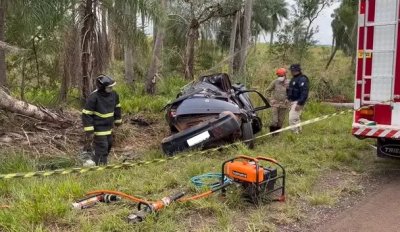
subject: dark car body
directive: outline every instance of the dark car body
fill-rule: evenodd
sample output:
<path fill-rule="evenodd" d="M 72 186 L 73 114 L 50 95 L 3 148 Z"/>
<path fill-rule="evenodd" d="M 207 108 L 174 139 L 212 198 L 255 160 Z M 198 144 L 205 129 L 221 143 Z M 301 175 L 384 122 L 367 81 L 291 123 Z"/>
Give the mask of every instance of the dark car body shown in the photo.
<path fill-rule="evenodd" d="M 192 83 L 184 87 L 175 100 L 165 106 L 166 115 L 166 119 L 171 130 L 172 135 L 166 138 L 162 142 L 162 147 L 164 152 L 169 155 L 191 148 L 207 147 L 212 146 L 221 142 L 232 142 L 241 138 L 248 145 L 252 148 L 254 135 L 262 129 L 262 124 L 261 120 L 257 115 L 257 111 L 263 110 L 270 107 L 268 100 L 260 93 L 254 90 L 247 90 L 244 85 L 240 84 L 232 85 L 229 76 L 224 73 L 214 74 L 200 77 L 198 81 Z M 260 97 L 263 104 L 261 107 L 254 107 L 249 97 L 249 93 L 255 93 Z"/>

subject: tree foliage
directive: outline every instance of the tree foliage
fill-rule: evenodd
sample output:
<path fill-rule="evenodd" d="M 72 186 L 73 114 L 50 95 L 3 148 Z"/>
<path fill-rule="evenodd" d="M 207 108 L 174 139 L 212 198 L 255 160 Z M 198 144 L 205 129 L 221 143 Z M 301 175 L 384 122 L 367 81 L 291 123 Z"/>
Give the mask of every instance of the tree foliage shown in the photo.
<path fill-rule="evenodd" d="M 358 4 L 356 1 L 348 0 L 343 0 L 339 8 L 335 10 L 332 16 L 333 20 L 331 24 L 333 33 L 333 41 L 332 45 L 333 47 L 332 54 L 328 62 L 326 67 L 328 67 L 335 55 L 337 50 L 340 49 L 347 55 L 355 57 L 356 46 L 357 42 L 357 20 L 358 16 L 357 12 Z"/>
<path fill-rule="evenodd" d="M 123 75 L 117 76 L 118 80 L 141 89 L 151 94 L 157 93 L 156 80 L 172 75 L 182 76 L 191 79 L 210 70 L 215 71 L 225 70 L 228 64 L 231 74 L 246 75 L 246 59 L 258 37 L 263 33 L 270 33 L 271 52 L 280 63 L 301 62 L 308 54 L 308 49 L 316 43 L 314 36 L 319 28 L 313 25 L 323 9 L 331 5 L 333 0 L 295 0 L 290 7 L 287 0 L 166 0 L 167 7 L 162 5 L 163 1 L 150 0 L 0 0 L 6 3 L 5 43 L 22 49 L 18 54 L 8 53 L 6 61 L 9 87 L 12 93 L 20 92 L 20 97 L 24 98 L 26 92 L 38 93 L 43 90 L 56 89 L 58 93 L 52 100 L 65 103 L 71 96 L 77 98 L 80 91 L 83 99 L 94 89 L 93 80 L 99 74 L 108 72 L 115 69 Z M 334 50 L 341 49 L 348 55 L 354 55 L 356 2 L 348 0 L 344 0 L 333 16 Z"/>

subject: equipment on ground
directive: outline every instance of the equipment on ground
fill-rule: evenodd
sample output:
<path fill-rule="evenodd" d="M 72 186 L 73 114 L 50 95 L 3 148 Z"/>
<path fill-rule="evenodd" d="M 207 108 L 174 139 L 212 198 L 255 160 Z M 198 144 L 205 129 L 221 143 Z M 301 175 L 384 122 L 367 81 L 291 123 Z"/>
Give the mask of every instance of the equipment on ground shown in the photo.
<path fill-rule="evenodd" d="M 260 111 L 270 107 L 269 101 L 259 92 L 255 90 L 247 90 L 243 84 L 238 84 L 232 85 L 228 74 L 222 73 L 218 73 L 207 76 L 202 76 L 196 81 L 184 87 L 175 100 L 165 106 L 166 118 L 170 128 L 171 136 L 164 138 L 162 142 L 162 148 L 165 154 L 170 155 L 189 149 L 193 149 L 213 147 L 222 143 L 231 143 L 238 140 L 242 140 L 251 149 L 254 145 L 254 135 L 262 130 L 262 120 L 256 115 Z M 250 94 L 256 95 L 261 105 L 256 107 L 250 98 Z"/>
<path fill-rule="evenodd" d="M 84 209 L 89 208 L 95 205 L 99 202 L 109 203 L 120 200 L 121 198 L 116 195 L 111 194 L 107 194 L 99 193 L 98 194 L 90 195 L 73 203 L 72 206 L 75 209 Z"/>
<path fill-rule="evenodd" d="M 247 156 L 239 156 L 223 162 L 222 169 L 221 183 L 223 186 L 226 176 L 234 182 L 238 183 L 243 187 L 245 196 L 247 198 L 253 203 L 257 204 L 265 198 L 268 198 L 271 194 L 280 190 L 281 194 L 277 197 L 270 200 L 285 201 L 285 183 L 286 173 L 284 167 L 275 160 L 271 158 L 262 157 L 260 156 L 255 158 Z M 276 167 L 266 166 L 262 166 L 261 162 L 272 164 Z M 279 175 L 277 167 L 281 170 Z M 280 180 L 280 184 L 276 183 Z"/>
<path fill-rule="evenodd" d="M 358 51 L 355 58 L 357 66 L 355 76 L 354 117 L 353 116 L 352 134 L 358 138 L 362 139 L 367 138 L 377 138 L 377 155 L 383 157 L 387 157 L 400 158 L 400 60 L 399 37 L 400 33 L 399 20 L 400 1 L 387 1 L 363 0 L 359 1 L 358 20 Z"/>
<path fill-rule="evenodd" d="M 144 220 L 148 214 L 156 212 L 169 205 L 173 202 L 176 201 L 184 196 L 185 194 L 184 192 L 180 192 L 170 196 L 162 198 L 162 199 L 155 202 L 146 204 L 147 203 L 139 203 L 138 206 L 138 211 L 128 216 L 128 221 L 133 223 L 140 222 Z"/>
<path fill-rule="evenodd" d="M 186 192 L 179 192 L 170 196 L 161 199 L 157 201 L 150 201 L 116 191 L 104 190 L 93 191 L 88 193 L 88 197 L 80 200 L 73 204 L 73 208 L 80 209 L 89 208 L 99 202 L 109 203 L 123 198 L 138 204 L 136 211 L 128 216 L 128 221 L 134 223 L 141 222 L 150 214 L 158 212 L 169 205 L 173 202 L 186 202 L 204 198 L 220 191 L 225 195 L 227 187 L 231 185 L 236 184 L 244 188 L 244 197 L 253 203 L 258 204 L 264 199 L 280 201 L 285 201 L 285 179 L 286 175 L 284 167 L 275 160 L 270 158 L 260 157 L 238 156 L 223 162 L 221 174 L 206 174 L 195 177 L 190 180 L 198 187 L 208 187 L 209 190 L 190 197 L 184 197 Z M 280 190 L 282 190 L 277 198 L 271 198 L 270 195 Z M 209 180 L 214 178 L 216 183 L 206 184 L 204 180 Z M 273 164 L 271 166 L 264 164 Z"/>

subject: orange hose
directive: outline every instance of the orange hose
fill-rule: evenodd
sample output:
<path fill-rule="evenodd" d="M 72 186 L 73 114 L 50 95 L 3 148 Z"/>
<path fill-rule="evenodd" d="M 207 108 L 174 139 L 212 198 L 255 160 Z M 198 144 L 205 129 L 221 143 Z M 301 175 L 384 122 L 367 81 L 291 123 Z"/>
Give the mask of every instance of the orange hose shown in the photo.
<path fill-rule="evenodd" d="M 185 202 L 199 199 L 206 197 L 207 197 L 213 193 L 214 192 L 210 190 L 210 191 L 205 192 L 191 197 L 182 198 L 179 200 L 177 201 L 181 202 Z"/>
<path fill-rule="evenodd" d="M 151 204 L 153 203 L 151 202 L 146 200 L 133 196 L 126 194 L 122 192 L 117 191 L 105 190 L 98 190 L 96 191 L 88 192 L 87 195 L 93 195 L 105 193 L 106 194 L 111 194 L 116 195 L 129 200 L 136 203 Z"/>
<path fill-rule="evenodd" d="M 122 192 L 109 190 L 98 190 L 96 191 L 92 191 L 87 193 L 87 195 L 106 194 L 111 194 L 116 195 L 136 203 L 150 204 L 154 204 L 154 202 L 153 202 L 138 198 L 134 196 L 129 195 Z M 185 202 L 189 201 L 196 200 L 207 197 L 213 193 L 213 191 L 209 190 L 209 191 L 196 195 L 190 197 L 182 198 L 177 201 L 181 202 Z"/>

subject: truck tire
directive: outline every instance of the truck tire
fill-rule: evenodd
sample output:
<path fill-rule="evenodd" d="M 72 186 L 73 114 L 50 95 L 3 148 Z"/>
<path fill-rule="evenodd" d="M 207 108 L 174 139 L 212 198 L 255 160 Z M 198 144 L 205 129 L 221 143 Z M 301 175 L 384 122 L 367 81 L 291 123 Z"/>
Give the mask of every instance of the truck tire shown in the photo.
<path fill-rule="evenodd" d="M 254 147 L 254 140 L 251 139 L 254 139 L 254 135 L 253 131 L 252 124 L 251 122 L 245 122 L 247 123 L 243 123 L 241 127 L 242 132 L 242 136 L 241 139 L 248 148 L 253 149 Z M 251 140 L 252 141 L 247 141 L 247 140 Z M 246 141 L 248 142 L 245 142 Z"/>

